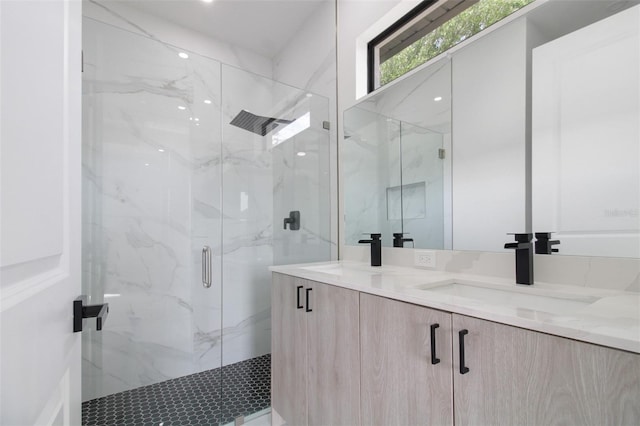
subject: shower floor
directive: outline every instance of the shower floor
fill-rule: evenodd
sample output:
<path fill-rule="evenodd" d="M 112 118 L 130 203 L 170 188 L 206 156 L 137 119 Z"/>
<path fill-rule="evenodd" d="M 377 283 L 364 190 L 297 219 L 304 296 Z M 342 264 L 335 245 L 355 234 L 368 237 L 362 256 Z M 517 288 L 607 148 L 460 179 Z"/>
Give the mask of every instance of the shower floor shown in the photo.
<path fill-rule="evenodd" d="M 159 426 L 182 425 L 180 426 L 224 424 L 232 422 L 239 416 L 247 416 L 270 407 L 270 354 L 262 356 L 222 367 L 146 386 L 88 401 L 82 404 L 82 422 L 83 426 L 98 425 L 152 425 Z M 222 374 L 222 389 L 220 382 Z"/>

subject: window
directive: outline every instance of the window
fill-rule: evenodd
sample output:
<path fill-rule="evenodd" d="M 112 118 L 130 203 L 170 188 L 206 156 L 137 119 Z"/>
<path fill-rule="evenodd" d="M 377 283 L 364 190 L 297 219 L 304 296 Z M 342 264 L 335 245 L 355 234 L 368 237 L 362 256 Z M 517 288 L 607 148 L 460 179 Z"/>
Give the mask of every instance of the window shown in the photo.
<path fill-rule="evenodd" d="M 425 0 L 368 44 L 368 91 L 370 92 L 390 82 L 483 30 L 535 0 Z"/>

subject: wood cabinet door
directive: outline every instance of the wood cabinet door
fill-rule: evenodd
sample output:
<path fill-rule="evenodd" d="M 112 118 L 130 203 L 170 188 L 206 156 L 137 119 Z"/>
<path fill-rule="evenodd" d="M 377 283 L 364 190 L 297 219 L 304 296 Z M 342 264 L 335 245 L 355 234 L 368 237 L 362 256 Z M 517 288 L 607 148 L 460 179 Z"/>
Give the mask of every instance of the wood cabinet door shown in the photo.
<path fill-rule="evenodd" d="M 360 296 L 362 425 L 451 425 L 453 421 L 453 398 L 451 340 L 451 314 L 363 293 Z M 438 363 L 432 365 L 431 340 L 431 327 L 434 323 L 439 326 L 435 330 L 435 358 L 440 359 Z"/>
<path fill-rule="evenodd" d="M 453 319 L 454 346 L 455 425 L 632 425 L 640 424 L 640 355 L 527 330 L 454 314 Z M 464 337 L 465 365 L 469 370 L 466 374 L 460 374 L 459 330 L 469 330 Z"/>
<path fill-rule="evenodd" d="M 271 394 L 272 402 L 272 422 L 273 426 L 286 424 L 298 426 L 307 425 L 307 353 L 306 328 L 307 318 L 304 308 L 297 309 L 297 293 L 303 298 L 305 288 L 310 288 L 310 282 L 282 274 L 273 273 L 271 296 L 272 300 L 272 353 L 271 357 L 272 369 Z"/>
<path fill-rule="evenodd" d="M 358 292 L 342 288 L 314 282 L 306 307 L 312 311 L 307 313 L 308 367 L 308 425 L 356 426 L 360 424 L 360 360 L 359 331 L 359 299 Z"/>

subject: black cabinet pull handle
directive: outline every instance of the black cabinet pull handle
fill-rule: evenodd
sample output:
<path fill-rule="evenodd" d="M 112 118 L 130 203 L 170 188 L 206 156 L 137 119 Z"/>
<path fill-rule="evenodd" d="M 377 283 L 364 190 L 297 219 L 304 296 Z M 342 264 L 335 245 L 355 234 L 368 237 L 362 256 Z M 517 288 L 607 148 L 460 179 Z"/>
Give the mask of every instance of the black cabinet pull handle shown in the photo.
<path fill-rule="evenodd" d="M 439 328 L 439 324 L 435 323 L 430 326 L 430 330 L 431 352 L 431 364 L 434 365 L 440 363 L 440 359 L 436 357 L 436 338 L 435 333 L 436 335 L 436 329 Z"/>
<path fill-rule="evenodd" d="M 306 312 L 312 312 L 312 309 L 309 308 L 310 304 L 309 294 L 312 290 L 312 288 L 308 288 L 307 290 L 306 288 Z"/>
<path fill-rule="evenodd" d="M 300 289 L 304 288 L 302 287 L 304 286 L 297 286 L 297 309 L 302 309 L 303 307 L 300 302 Z"/>
<path fill-rule="evenodd" d="M 464 329 L 459 331 L 459 350 L 460 374 L 465 374 L 469 372 L 469 368 L 465 366 L 465 353 L 464 340 L 464 336 L 468 334 L 468 329 Z"/>

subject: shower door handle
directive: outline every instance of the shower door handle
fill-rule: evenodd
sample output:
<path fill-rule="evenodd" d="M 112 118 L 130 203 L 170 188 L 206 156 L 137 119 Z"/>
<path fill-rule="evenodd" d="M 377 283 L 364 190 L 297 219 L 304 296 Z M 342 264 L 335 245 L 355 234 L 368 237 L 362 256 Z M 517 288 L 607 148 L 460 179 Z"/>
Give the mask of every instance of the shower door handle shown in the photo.
<path fill-rule="evenodd" d="M 210 288 L 212 283 L 212 276 L 211 253 L 211 248 L 208 246 L 204 246 L 202 250 L 202 283 L 204 288 Z"/>

